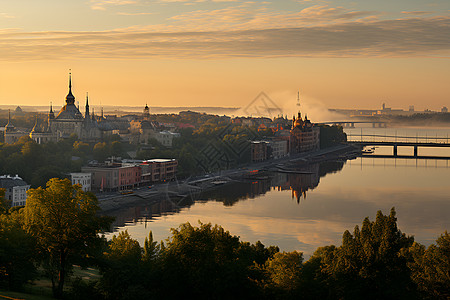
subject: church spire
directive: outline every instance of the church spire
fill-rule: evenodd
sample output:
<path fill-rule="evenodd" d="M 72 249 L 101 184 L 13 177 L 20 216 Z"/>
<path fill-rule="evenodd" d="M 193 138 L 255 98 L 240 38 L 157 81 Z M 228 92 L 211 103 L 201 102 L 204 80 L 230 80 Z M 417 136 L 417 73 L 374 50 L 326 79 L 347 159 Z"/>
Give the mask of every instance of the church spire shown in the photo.
<path fill-rule="evenodd" d="M 73 96 L 71 88 L 72 88 L 71 73 L 70 71 L 69 73 L 69 91 L 67 96 L 66 97 L 66 104 L 69 104 L 74 105 L 75 101 L 75 97 Z"/>
<path fill-rule="evenodd" d="M 54 113 L 52 109 L 52 101 L 50 104 L 50 110 L 48 115 L 48 119 L 54 119 Z"/>
<path fill-rule="evenodd" d="M 15 131 L 15 126 L 12 124 L 11 119 L 11 114 L 9 109 L 8 112 L 8 122 L 5 127 L 5 132 L 8 132 Z"/>
<path fill-rule="evenodd" d="M 85 119 L 89 119 L 89 114 L 90 114 L 89 110 L 88 95 L 88 91 L 86 94 L 86 98 L 85 113 Z"/>

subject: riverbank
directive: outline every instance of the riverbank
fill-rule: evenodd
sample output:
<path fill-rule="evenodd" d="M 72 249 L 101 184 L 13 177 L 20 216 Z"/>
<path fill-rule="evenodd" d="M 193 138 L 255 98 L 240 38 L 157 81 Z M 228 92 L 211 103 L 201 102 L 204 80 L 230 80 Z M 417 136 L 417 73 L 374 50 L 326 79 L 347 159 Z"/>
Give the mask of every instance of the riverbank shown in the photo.
<path fill-rule="evenodd" d="M 118 193 L 100 193 L 96 194 L 102 214 L 107 215 L 117 210 L 132 206 L 144 202 L 148 204 L 155 203 L 164 199 L 180 198 L 181 199 L 190 195 L 202 192 L 234 181 L 243 180 L 245 176 L 257 174 L 261 171 L 287 171 L 292 164 L 300 165 L 305 164 L 317 163 L 329 160 L 344 160 L 356 158 L 358 150 L 352 146 L 348 145 L 339 145 L 337 146 L 328 148 L 313 152 L 301 153 L 295 155 L 273 160 L 250 164 L 243 167 L 229 170 L 225 170 L 180 181 L 156 184 L 150 187 L 142 187 L 134 189 L 132 193 L 123 195 Z"/>

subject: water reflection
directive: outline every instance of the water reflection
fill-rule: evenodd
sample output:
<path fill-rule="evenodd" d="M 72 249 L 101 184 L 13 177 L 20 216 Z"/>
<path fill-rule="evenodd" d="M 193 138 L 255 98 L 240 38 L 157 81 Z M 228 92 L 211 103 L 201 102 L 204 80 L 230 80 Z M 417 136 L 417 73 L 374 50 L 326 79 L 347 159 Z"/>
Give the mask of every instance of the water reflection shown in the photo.
<path fill-rule="evenodd" d="M 291 197 L 299 204 L 302 198 L 306 199 L 308 190 L 314 190 L 319 184 L 320 178 L 330 173 L 335 173 L 343 169 L 344 162 L 338 161 L 304 165 L 292 165 L 288 171 L 280 172 L 267 172 L 245 178 L 241 181 L 237 181 L 211 190 L 196 194 L 191 194 L 187 197 L 175 197 L 167 195 L 166 199 L 160 201 L 149 203 L 145 203 L 115 211 L 109 214 L 117 217 L 112 226 L 116 229 L 134 223 L 144 224 L 146 229 L 148 223 L 159 217 L 177 213 L 184 209 L 191 207 L 194 203 L 203 203 L 209 201 L 222 202 L 224 206 L 229 207 L 234 205 L 238 202 L 262 196 L 272 190 L 281 191 L 291 190 Z"/>
<path fill-rule="evenodd" d="M 142 244 L 149 231 L 153 231 L 155 240 L 162 241 L 170 235 L 169 229 L 185 222 L 196 224 L 198 220 L 221 225 L 242 240 L 254 243 L 259 240 L 266 245 L 278 245 L 284 251 L 301 250 L 307 258 L 318 247 L 332 244 L 340 245 L 343 231 L 352 229 L 366 217 L 374 218 L 378 209 L 388 214 L 392 207 L 396 207 L 399 227 L 404 232 L 415 237 L 416 241 L 426 245 L 431 244 L 445 230 L 450 230 L 450 186 L 448 182 L 450 171 L 448 161 L 377 158 L 366 157 L 345 162 L 330 162 L 312 165 L 291 165 L 281 173 L 269 173 L 261 174 L 198 194 L 191 194 L 186 197 L 167 197 L 162 201 L 155 203 L 143 200 L 142 204 L 126 208 L 115 212 L 116 220 L 115 225 L 118 230 L 127 229 L 133 237 Z M 393 151 L 379 147 L 376 151 Z"/>

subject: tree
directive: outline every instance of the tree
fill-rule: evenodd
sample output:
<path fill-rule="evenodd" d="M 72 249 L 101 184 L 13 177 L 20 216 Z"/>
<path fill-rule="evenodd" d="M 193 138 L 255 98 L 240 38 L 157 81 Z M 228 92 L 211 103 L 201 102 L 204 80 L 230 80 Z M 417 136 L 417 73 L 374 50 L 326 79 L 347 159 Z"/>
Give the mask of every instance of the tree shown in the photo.
<path fill-rule="evenodd" d="M 424 293 L 423 297 L 433 299 L 448 299 L 450 295 L 450 234 L 446 231 L 436 240 L 436 244 L 432 244 L 426 250 L 425 246 L 415 243 L 411 247 L 408 252 L 410 258 L 410 262 L 409 266 L 412 272 L 412 277 L 414 281 L 418 286 L 419 290 Z"/>
<path fill-rule="evenodd" d="M 34 264 L 35 260 L 35 239 L 23 229 L 23 216 L 22 209 L 11 209 L 10 212 L 0 215 L 0 283 L 5 283 L 9 289 L 18 289 L 29 280 L 34 278 L 36 274 L 36 269 Z"/>
<path fill-rule="evenodd" d="M 295 251 L 291 252 L 279 252 L 266 262 L 265 267 L 271 283 L 275 289 L 279 289 L 281 294 L 286 298 L 297 298 L 301 285 L 302 276 L 303 258 L 303 253 Z"/>
<path fill-rule="evenodd" d="M 93 153 L 94 157 L 97 161 L 105 161 L 107 157 L 109 157 L 111 154 L 110 149 L 106 143 L 104 142 L 100 142 L 96 144 L 95 144 L 93 149 Z"/>
<path fill-rule="evenodd" d="M 118 235 L 114 235 L 105 254 L 105 262 L 101 268 L 103 276 L 101 280 L 101 289 L 108 300 L 109 299 L 123 299 L 125 295 L 129 294 L 127 290 L 131 287 L 139 285 L 143 279 L 143 275 L 141 262 L 142 256 L 142 250 L 137 240 L 132 239 L 127 231 L 121 231 Z M 142 290 L 145 287 L 141 286 Z"/>
<path fill-rule="evenodd" d="M 240 246 L 239 237 L 233 236 L 218 225 L 204 224 L 200 223 L 200 227 L 194 227 L 188 223 L 184 223 L 177 229 L 172 229 L 172 237 L 163 251 L 163 278 L 162 282 L 166 285 L 165 289 L 170 294 L 167 298 L 178 298 L 183 297 L 190 298 L 213 299 L 244 298 L 250 295 L 249 290 L 252 285 L 248 278 L 248 265 L 241 263 L 238 255 Z M 175 287 L 172 282 L 178 283 Z"/>
<path fill-rule="evenodd" d="M 345 132 L 343 130 L 342 126 L 336 126 L 320 125 L 320 147 L 321 149 L 330 147 L 344 143 L 347 141 L 347 136 Z"/>
<path fill-rule="evenodd" d="M 89 192 L 83 192 L 80 185 L 72 185 L 70 180 L 54 178 L 47 182 L 46 189 L 39 188 L 29 190 L 25 212 L 25 227 L 28 232 L 37 239 L 40 253 L 44 259 L 44 266 L 52 282 L 53 293 L 56 298 L 62 297 L 64 284 L 68 273 L 71 269 L 73 262 L 86 263 L 95 250 L 100 246 L 102 238 L 98 236 L 100 231 L 108 228 L 111 221 L 110 218 L 98 217 L 96 214 L 99 209 L 95 195 Z"/>
<path fill-rule="evenodd" d="M 395 208 L 391 208 L 391 214 L 387 216 L 378 211 L 375 221 L 370 222 L 369 217 L 365 219 L 360 230 L 356 225 L 353 235 L 348 231 L 344 231 L 342 246 L 331 252 L 327 252 L 333 259 L 324 259 L 327 263 L 321 268 L 333 278 L 331 283 L 338 297 L 349 298 L 359 298 L 363 297 L 377 299 L 413 297 L 415 293 L 415 288 L 410 276 L 410 272 L 407 266 L 407 259 L 401 254 L 413 244 L 414 238 L 407 236 L 397 228 Z"/>
<path fill-rule="evenodd" d="M 7 210 L 8 205 L 7 204 L 5 200 L 5 189 L 1 188 L 0 189 L 0 215 L 5 213 Z"/>
<path fill-rule="evenodd" d="M 160 247 L 157 242 L 154 241 L 152 231 L 150 231 L 148 237 L 145 238 L 142 259 L 146 262 L 150 262 L 155 261 L 158 257 L 160 249 Z"/>

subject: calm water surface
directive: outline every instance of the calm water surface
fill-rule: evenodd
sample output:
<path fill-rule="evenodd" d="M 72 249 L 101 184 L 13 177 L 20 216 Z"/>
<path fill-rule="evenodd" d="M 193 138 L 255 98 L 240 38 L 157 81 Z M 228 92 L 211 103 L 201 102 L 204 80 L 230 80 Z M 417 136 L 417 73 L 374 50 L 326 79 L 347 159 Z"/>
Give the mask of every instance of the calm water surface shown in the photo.
<path fill-rule="evenodd" d="M 255 242 L 259 240 L 266 245 L 277 245 L 284 251 L 298 250 L 305 252 L 306 256 L 311 255 L 317 247 L 333 244 L 340 245 L 342 234 L 346 229 L 353 230 L 355 225 L 360 225 L 366 216 L 373 220 L 377 211 L 382 210 L 386 215 L 392 207 L 396 208 L 399 227 L 403 232 L 415 236 L 416 241 L 428 245 L 434 242 L 437 237 L 446 230 L 450 230 L 450 170 L 448 160 L 433 160 L 359 158 L 344 162 L 330 162 L 308 166 L 301 169 L 309 174 L 270 173 L 268 177 L 229 184 L 212 191 L 188 197 L 182 200 L 175 198 L 151 205 L 142 205 L 116 212 L 116 232 L 127 229 L 130 234 L 142 244 L 151 229 L 155 239 L 161 241 L 170 236 L 170 229 L 184 222 L 219 224 L 244 241 Z M 378 132 L 406 130 L 404 134 L 415 135 L 418 130 L 431 136 L 437 133 L 445 137 L 450 131 L 446 129 L 375 129 L 367 128 L 368 131 Z M 419 149 L 419 155 L 450 155 L 450 147 L 445 154 L 441 149 Z M 392 148 L 375 148 L 376 154 L 392 153 Z M 399 153 L 412 154 L 412 149 L 399 149 Z M 346 132 L 354 131 L 359 133 L 361 129 L 355 128 Z"/>

